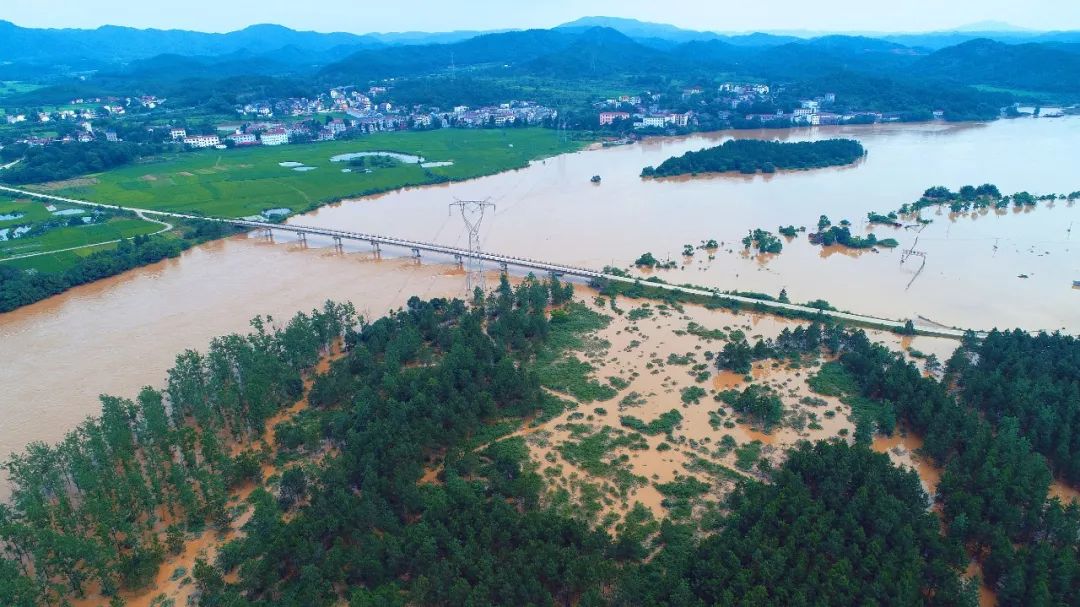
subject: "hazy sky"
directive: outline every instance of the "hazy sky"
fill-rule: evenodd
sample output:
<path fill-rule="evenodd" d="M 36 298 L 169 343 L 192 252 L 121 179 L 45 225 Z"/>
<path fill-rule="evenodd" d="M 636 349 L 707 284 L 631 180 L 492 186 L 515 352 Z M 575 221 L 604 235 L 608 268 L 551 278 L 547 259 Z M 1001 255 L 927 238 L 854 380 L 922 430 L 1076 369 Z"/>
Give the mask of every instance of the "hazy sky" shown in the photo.
<path fill-rule="evenodd" d="M 428 31 L 548 27 L 586 15 L 621 16 L 666 23 L 692 29 L 720 31 L 772 30 L 887 31 L 922 31 L 946 29 L 984 20 L 1001 21 L 1032 29 L 1080 29 L 1080 0 L 804 0 L 416 0 L 317 0 L 310 2 L 283 0 L 1 0 L 0 18 L 28 27 L 94 27 L 105 24 L 223 32 L 258 23 L 277 23 L 297 29 L 362 33 L 415 30 Z"/>

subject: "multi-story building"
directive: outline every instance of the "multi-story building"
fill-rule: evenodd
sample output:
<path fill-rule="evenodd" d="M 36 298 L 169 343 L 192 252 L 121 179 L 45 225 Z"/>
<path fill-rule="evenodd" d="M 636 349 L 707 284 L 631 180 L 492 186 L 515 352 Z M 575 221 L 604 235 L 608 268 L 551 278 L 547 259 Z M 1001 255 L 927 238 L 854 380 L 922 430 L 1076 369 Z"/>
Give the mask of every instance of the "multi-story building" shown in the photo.
<path fill-rule="evenodd" d="M 285 129 L 271 129 L 262 133 L 261 138 L 262 145 L 271 146 L 287 144 L 289 141 L 289 136 Z"/>
<path fill-rule="evenodd" d="M 625 120 L 630 118 L 630 114 L 627 112 L 618 111 L 614 112 L 599 112 L 599 124 L 602 126 L 613 124 L 616 120 Z"/>
<path fill-rule="evenodd" d="M 182 140 L 184 144 L 194 148 L 208 148 L 220 145 L 220 138 L 216 135 L 195 135 L 193 136 L 186 137 Z"/>
<path fill-rule="evenodd" d="M 247 133 L 237 132 L 229 136 L 226 138 L 230 140 L 237 146 L 258 145 L 258 139 L 256 135 L 252 133 Z"/>

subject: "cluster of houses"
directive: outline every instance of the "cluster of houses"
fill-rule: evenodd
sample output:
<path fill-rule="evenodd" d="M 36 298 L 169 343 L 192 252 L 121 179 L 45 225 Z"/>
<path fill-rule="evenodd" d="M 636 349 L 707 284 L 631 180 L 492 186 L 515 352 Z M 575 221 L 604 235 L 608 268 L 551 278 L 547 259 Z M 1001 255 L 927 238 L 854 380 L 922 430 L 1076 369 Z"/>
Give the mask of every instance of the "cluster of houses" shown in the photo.
<path fill-rule="evenodd" d="M 707 116 L 735 126 L 751 125 L 773 127 L 830 125 L 850 123 L 870 123 L 900 121 L 904 114 L 863 111 L 829 112 L 837 100 L 834 93 L 826 93 L 815 98 L 779 101 L 782 90 L 758 83 L 725 82 L 712 91 L 697 87 L 683 89 L 676 102 L 668 104 L 679 106 L 683 111 L 661 108 L 666 95 L 646 92 L 643 96 L 624 96 L 603 100 L 593 106 L 599 109 L 598 120 L 600 127 L 620 127 L 626 120 L 635 129 L 663 129 L 688 126 Z M 935 118 L 942 118 L 942 112 L 934 112 Z M 785 109 L 771 109 L 783 104 Z M 768 112 L 760 112 L 764 108 L 770 108 Z"/>
<path fill-rule="evenodd" d="M 220 125 L 216 134 L 188 133 L 187 129 L 178 127 L 170 130 L 169 139 L 192 148 L 215 148 L 252 146 L 256 145 L 273 146 L 299 141 L 330 141 L 344 136 L 412 129 L 502 127 L 543 124 L 557 119 L 558 111 L 529 101 L 511 101 L 494 106 L 472 107 L 461 105 L 446 109 L 428 106 L 395 107 L 388 101 L 378 101 L 372 98 L 387 92 L 386 87 L 371 87 L 365 91 L 350 87 L 340 87 L 314 98 L 293 98 L 252 102 L 235 108 L 242 117 L 257 119 L 252 123 Z M 273 119 L 276 115 L 301 119 L 290 122 Z M 326 114 L 325 121 L 316 115 Z M 330 117 L 334 113 L 341 117 Z"/>
<path fill-rule="evenodd" d="M 47 123 L 51 122 L 75 120 L 82 120 L 86 121 L 105 116 L 123 116 L 132 108 L 156 109 L 167 100 L 151 95 L 143 95 L 135 97 L 123 97 L 74 98 L 66 107 L 60 107 L 52 111 L 36 111 L 28 113 L 17 111 L 6 113 L 4 117 L 7 124 L 13 125 L 25 122 Z"/>
<path fill-rule="evenodd" d="M 75 132 L 67 134 L 61 137 L 41 136 L 32 135 L 15 141 L 19 143 L 23 143 L 33 146 L 42 146 L 54 143 L 69 143 L 74 142 L 87 143 L 97 141 L 103 141 L 115 143 L 123 140 L 114 131 L 93 127 L 89 121 L 83 121 L 77 126 L 79 127 Z"/>
<path fill-rule="evenodd" d="M 635 130 L 644 129 L 660 129 L 670 127 L 686 128 L 692 123 L 693 113 L 689 111 L 679 112 L 661 109 L 658 103 L 663 96 L 659 94 L 646 93 L 646 97 L 626 95 L 615 98 L 606 99 L 594 105 L 602 110 L 598 113 L 600 127 L 615 125 L 624 121 L 631 121 L 632 126 Z"/>
<path fill-rule="evenodd" d="M 216 148 L 252 146 L 256 145 L 273 146 L 300 141 L 330 141 L 346 136 L 367 134 L 375 132 L 417 129 L 503 127 L 540 124 L 554 120 L 558 115 L 556 110 L 528 101 L 513 101 L 493 106 L 476 107 L 456 106 L 445 111 L 437 107 L 414 106 L 410 108 L 393 108 L 390 103 L 370 103 L 370 97 L 361 93 L 333 89 L 328 97 L 336 102 L 331 111 L 344 113 L 344 117 L 309 118 L 292 122 L 268 120 L 260 120 L 245 124 L 228 124 L 219 126 L 216 133 L 189 133 L 185 128 L 177 127 L 170 130 L 169 139 L 192 148 Z M 299 99 L 290 99 L 285 102 L 253 104 L 254 112 L 245 112 L 242 107 L 240 114 L 273 117 L 274 111 L 262 112 L 260 108 L 281 107 L 282 103 L 291 108 L 307 102 Z M 679 123 L 685 127 L 688 116 L 682 116 Z M 309 115 L 306 110 L 296 116 L 305 117 Z M 302 105 L 307 108 L 324 106 Z"/>
<path fill-rule="evenodd" d="M 387 111 L 391 110 L 391 104 L 386 102 L 378 103 L 372 100 L 373 96 L 387 92 L 387 87 L 371 87 L 363 92 L 352 86 L 333 88 L 325 93 L 312 98 L 298 97 L 275 100 L 265 100 L 249 103 L 236 107 L 236 112 L 243 116 L 267 118 L 277 116 L 288 116 L 297 117 L 338 112 L 378 110 Z"/>
<path fill-rule="evenodd" d="M 633 119 L 633 129 L 677 127 L 688 127 L 692 118 L 692 112 L 688 111 L 681 113 L 668 111 L 644 113 L 632 113 L 625 111 L 607 111 L 599 113 L 599 122 L 600 126 L 614 125 L 617 121 L 629 120 Z"/>
<path fill-rule="evenodd" d="M 374 86 L 362 91 L 354 85 L 334 88 L 313 98 L 292 98 L 252 102 L 237 107 L 236 111 L 242 116 L 266 119 L 276 117 L 311 117 L 321 114 L 346 114 L 348 122 L 343 126 L 338 120 L 328 125 L 329 133 L 326 128 L 310 134 L 311 138 L 318 140 L 331 139 L 342 132 L 352 129 L 365 133 L 416 128 L 452 128 L 500 127 L 525 124 L 539 124 L 557 117 L 556 110 L 527 101 L 511 101 L 494 106 L 472 107 L 461 105 L 448 109 L 419 105 L 408 107 L 396 107 L 389 101 L 377 99 L 388 91 L 388 87 Z"/>

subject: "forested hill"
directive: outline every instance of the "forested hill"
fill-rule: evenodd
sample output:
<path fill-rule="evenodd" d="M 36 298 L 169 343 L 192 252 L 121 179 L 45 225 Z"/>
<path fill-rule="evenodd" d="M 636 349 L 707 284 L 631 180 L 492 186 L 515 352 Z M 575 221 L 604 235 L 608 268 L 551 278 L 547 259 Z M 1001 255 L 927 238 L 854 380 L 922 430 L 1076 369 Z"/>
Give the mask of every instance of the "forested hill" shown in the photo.
<path fill-rule="evenodd" d="M 1080 53 L 1073 51 L 1070 45 L 1027 44 L 1011 45 L 986 39 L 978 39 L 940 50 L 912 64 L 912 74 L 935 79 L 947 80 L 963 84 L 980 84 L 1037 91 L 1049 91 L 1065 93 L 1080 93 Z"/>
<path fill-rule="evenodd" d="M 24 28 L 6 21 L 0 21 L 0 60 L 43 63 L 56 62 L 71 64 L 86 61 L 104 63 L 126 62 L 165 53 L 188 55 L 224 55 L 238 52 L 263 53 L 289 46 L 308 51 L 327 51 L 336 47 L 356 49 L 384 45 L 379 40 L 354 34 L 303 32 L 272 24 L 254 25 L 238 31 L 223 34 L 178 30 L 139 29 L 127 27 L 105 26 L 94 29 L 40 29 Z"/>
<path fill-rule="evenodd" d="M 738 172 L 749 174 L 760 172 L 769 173 L 786 169 L 809 169 L 850 164 L 864 156 L 865 150 L 859 142 L 851 139 L 835 139 L 807 142 L 786 142 L 745 139 L 733 139 L 715 147 L 686 153 L 680 156 L 670 158 L 656 167 L 646 167 L 642 172 L 642 177 L 663 177 L 679 175 L 719 172 Z"/>

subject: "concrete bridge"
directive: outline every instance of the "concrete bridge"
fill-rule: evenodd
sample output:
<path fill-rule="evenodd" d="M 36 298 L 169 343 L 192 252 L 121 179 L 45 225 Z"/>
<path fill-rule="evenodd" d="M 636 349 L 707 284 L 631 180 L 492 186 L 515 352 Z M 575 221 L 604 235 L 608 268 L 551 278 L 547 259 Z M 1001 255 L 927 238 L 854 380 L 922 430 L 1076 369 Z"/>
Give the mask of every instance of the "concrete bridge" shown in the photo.
<path fill-rule="evenodd" d="M 556 274 L 628 284 L 637 284 L 702 297 L 714 298 L 767 309 L 813 315 L 821 315 L 849 323 L 891 330 L 904 329 L 906 322 L 846 312 L 819 309 L 804 305 L 765 300 L 725 293 L 717 289 L 708 289 L 645 281 L 636 278 L 614 275 L 593 269 L 489 252 L 472 252 L 468 250 L 439 244 L 380 235 L 296 224 L 281 224 L 259 221 L 210 217 L 205 216 L 120 206 L 75 199 L 0 185 L 0 191 L 50 201 L 130 212 L 145 216 L 214 222 L 259 230 L 292 232 L 305 244 L 308 234 L 332 238 L 338 245 L 344 240 L 366 242 L 378 251 L 387 246 L 410 250 L 417 258 L 424 252 L 451 256 L 459 262 L 471 257 L 498 264 L 505 273 L 512 266 Z M 914 327 L 917 334 L 938 337 L 963 338 L 965 330 L 924 325 Z"/>

